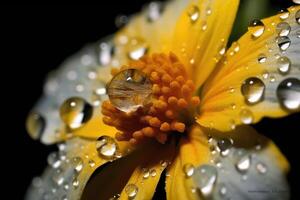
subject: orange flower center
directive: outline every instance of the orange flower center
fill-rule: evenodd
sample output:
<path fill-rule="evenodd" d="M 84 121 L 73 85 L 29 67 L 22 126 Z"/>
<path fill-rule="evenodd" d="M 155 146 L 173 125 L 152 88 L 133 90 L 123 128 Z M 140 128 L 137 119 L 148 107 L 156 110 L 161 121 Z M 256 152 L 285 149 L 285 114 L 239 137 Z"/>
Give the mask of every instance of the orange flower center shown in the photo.
<path fill-rule="evenodd" d="M 154 138 L 161 143 L 165 143 L 169 137 L 170 133 L 175 132 L 184 133 L 188 125 L 193 123 L 196 109 L 200 102 L 199 96 L 194 96 L 195 88 L 193 81 L 189 79 L 183 64 L 178 59 L 174 54 L 170 53 L 169 55 L 163 54 L 154 54 L 150 56 L 145 56 L 138 60 L 129 62 L 129 65 L 123 66 L 117 70 L 116 69 L 112 70 L 112 75 L 116 76 L 117 74 L 129 69 L 135 69 L 141 71 L 150 81 L 152 85 L 151 92 L 151 98 L 142 106 L 131 112 L 123 112 L 114 105 L 112 99 L 103 102 L 102 106 L 103 120 L 105 124 L 113 126 L 119 131 L 116 135 L 116 139 L 122 141 L 129 141 L 134 144 L 142 141 L 148 138 Z M 132 89 L 128 88 L 128 93 L 132 92 Z"/>

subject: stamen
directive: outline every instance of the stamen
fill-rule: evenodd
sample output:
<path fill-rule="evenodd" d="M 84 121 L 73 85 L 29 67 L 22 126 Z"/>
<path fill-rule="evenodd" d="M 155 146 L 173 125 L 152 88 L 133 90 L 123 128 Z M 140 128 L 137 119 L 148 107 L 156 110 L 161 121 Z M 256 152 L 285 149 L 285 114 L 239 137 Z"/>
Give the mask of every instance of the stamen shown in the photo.
<path fill-rule="evenodd" d="M 199 96 L 193 96 L 195 91 L 195 87 L 192 80 L 189 79 L 183 65 L 173 53 L 167 54 L 154 54 L 151 56 L 145 56 L 136 61 L 132 61 L 129 65 L 123 66 L 118 70 L 114 68 L 111 73 L 115 75 L 125 70 L 132 69 L 136 69 L 147 75 L 152 84 L 152 94 L 150 102 L 143 106 L 138 108 L 134 111 L 130 112 L 124 112 L 115 107 L 110 100 L 106 101 L 102 103 L 102 112 L 104 116 L 103 120 L 105 124 L 116 127 L 119 131 L 116 135 L 116 139 L 123 141 L 125 140 L 135 144 L 144 140 L 147 138 L 154 138 L 161 143 L 165 143 L 172 131 L 184 133 L 187 125 L 193 121 L 195 111 L 200 102 Z"/>

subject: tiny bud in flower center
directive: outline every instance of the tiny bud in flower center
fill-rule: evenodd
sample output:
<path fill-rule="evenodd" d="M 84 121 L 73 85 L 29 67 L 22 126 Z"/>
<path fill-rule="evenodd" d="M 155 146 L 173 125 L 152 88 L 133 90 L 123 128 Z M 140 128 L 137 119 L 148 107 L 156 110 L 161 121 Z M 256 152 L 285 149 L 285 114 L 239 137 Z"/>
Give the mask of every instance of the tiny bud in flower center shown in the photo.
<path fill-rule="evenodd" d="M 105 124 L 113 126 L 120 131 L 116 135 L 116 139 L 122 141 L 129 141 L 134 144 L 149 138 L 154 138 L 161 143 L 165 143 L 171 132 L 175 132 L 184 133 L 187 127 L 194 119 L 195 108 L 199 105 L 200 101 L 198 96 L 193 96 L 195 89 L 193 81 L 189 79 L 183 65 L 174 54 L 170 53 L 169 55 L 163 54 L 154 54 L 151 56 L 145 56 L 138 60 L 130 62 L 128 66 L 123 66 L 118 70 L 112 70 L 114 77 L 107 87 L 109 97 L 108 101 L 103 102 L 102 107 L 102 112 L 104 116 L 103 120 Z"/>

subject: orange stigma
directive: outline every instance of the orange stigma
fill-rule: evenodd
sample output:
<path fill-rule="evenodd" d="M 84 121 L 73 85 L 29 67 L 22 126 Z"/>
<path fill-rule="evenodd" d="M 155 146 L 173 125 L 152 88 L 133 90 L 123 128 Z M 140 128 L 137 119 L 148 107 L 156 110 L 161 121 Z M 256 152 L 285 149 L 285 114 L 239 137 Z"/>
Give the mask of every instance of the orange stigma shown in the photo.
<path fill-rule="evenodd" d="M 142 141 L 148 138 L 154 138 L 161 143 L 165 143 L 172 132 L 184 133 L 188 125 L 194 121 L 194 116 L 196 109 L 200 102 L 199 96 L 194 96 L 195 88 L 193 81 L 189 79 L 184 67 L 184 66 L 172 52 L 168 55 L 164 54 L 154 54 L 150 56 L 145 56 L 138 60 L 129 62 L 129 65 L 123 66 L 119 69 L 112 69 L 112 75 L 116 75 L 124 70 L 135 69 L 140 71 L 145 74 L 152 84 L 150 100 L 144 105 L 131 112 L 124 112 L 114 106 L 111 100 L 104 101 L 102 105 L 103 120 L 105 124 L 113 126 L 119 131 L 116 135 L 116 139 L 122 141 L 129 141 L 134 144 Z"/>

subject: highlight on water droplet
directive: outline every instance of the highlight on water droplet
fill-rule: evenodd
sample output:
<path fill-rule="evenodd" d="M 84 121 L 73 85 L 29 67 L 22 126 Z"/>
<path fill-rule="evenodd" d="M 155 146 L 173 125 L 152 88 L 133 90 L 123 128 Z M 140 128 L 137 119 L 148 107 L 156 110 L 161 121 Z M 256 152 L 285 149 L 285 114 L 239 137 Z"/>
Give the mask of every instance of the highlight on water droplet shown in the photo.
<path fill-rule="evenodd" d="M 249 77 L 251 78 L 246 79 L 242 85 L 241 88 L 241 92 L 244 97 L 246 102 L 250 104 L 255 104 L 263 100 L 264 93 L 265 89 L 265 85 L 261 79 L 254 77 Z"/>
<path fill-rule="evenodd" d="M 60 116 L 62 120 L 68 127 L 72 129 L 76 129 L 81 127 L 87 123 L 91 118 L 93 113 L 93 107 L 81 97 L 72 97 L 63 102 L 60 108 Z"/>
<path fill-rule="evenodd" d="M 120 72 L 115 76 L 113 78 L 107 87 L 107 92 L 111 103 L 118 109 L 124 112 L 133 112 L 149 103 L 151 97 L 152 89 L 152 85 L 148 77 L 142 72 L 138 70 L 134 69 L 128 69 Z"/>

